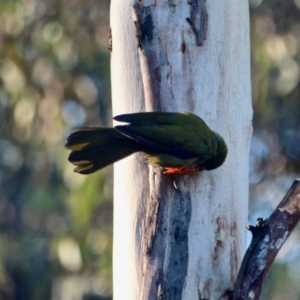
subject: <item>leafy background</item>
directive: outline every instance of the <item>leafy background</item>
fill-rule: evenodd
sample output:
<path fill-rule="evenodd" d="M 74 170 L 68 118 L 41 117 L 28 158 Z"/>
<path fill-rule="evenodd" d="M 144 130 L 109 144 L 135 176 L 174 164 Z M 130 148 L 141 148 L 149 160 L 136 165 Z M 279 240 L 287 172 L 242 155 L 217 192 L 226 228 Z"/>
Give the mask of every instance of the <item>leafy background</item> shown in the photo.
<path fill-rule="evenodd" d="M 63 147 L 65 139 L 75 126 L 111 126 L 111 116 L 108 39 L 109 35 L 109 0 L 84 0 L 0 0 L 0 7 L 0 299 L 86 299 L 112 299 L 112 166 L 90 176 L 83 176 L 73 173 L 73 168 L 67 161 L 67 152 Z M 251 0 L 249 4 L 251 12 L 251 40 L 254 129 L 250 158 L 250 189 L 249 222 L 253 224 L 257 217 L 267 217 L 274 209 L 300 171 L 300 87 L 299 83 L 300 43 L 300 0 L 273 1 Z M 269 275 L 265 286 L 263 299 L 299 299 L 300 295 L 300 236 L 298 228 L 292 235 L 280 253 Z"/>

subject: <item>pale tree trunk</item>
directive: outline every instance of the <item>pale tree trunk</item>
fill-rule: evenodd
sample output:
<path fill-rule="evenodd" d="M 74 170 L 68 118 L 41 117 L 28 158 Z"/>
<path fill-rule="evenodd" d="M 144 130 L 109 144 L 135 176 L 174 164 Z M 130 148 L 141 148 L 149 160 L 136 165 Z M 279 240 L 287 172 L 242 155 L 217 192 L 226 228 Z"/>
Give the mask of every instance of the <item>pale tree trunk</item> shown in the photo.
<path fill-rule="evenodd" d="M 246 245 L 245 225 L 247 221 L 249 144 L 252 129 L 251 124 L 252 110 L 251 105 L 249 28 L 248 1 L 194 0 L 179 1 L 153 0 L 133 2 L 128 0 L 111 0 L 112 56 L 112 91 L 114 116 L 123 113 L 146 111 L 190 111 L 202 117 L 209 126 L 224 137 L 229 150 L 225 163 L 216 170 L 174 179 L 178 189 L 174 188 L 172 179 L 162 174 L 159 168 L 147 167 L 139 153 L 115 164 L 114 187 L 114 300 L 155 299 L 218 299 L 229 289 L 233 288 Z"/>

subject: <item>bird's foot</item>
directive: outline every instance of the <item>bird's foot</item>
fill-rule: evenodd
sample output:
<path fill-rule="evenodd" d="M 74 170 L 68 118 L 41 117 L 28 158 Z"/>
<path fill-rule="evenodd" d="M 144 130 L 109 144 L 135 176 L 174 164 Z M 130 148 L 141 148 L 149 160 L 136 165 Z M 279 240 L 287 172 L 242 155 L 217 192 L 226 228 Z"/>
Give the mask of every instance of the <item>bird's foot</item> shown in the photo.
<path fill-rule="evenodd" d="M 165 167 L 163 170 L 163 174 L 170 175 L 190 175 L 195 174 L 199 172 L 199 167 L 189 166 L 182 166 L 184 167 L 177 168 L 169 167 Z"/>

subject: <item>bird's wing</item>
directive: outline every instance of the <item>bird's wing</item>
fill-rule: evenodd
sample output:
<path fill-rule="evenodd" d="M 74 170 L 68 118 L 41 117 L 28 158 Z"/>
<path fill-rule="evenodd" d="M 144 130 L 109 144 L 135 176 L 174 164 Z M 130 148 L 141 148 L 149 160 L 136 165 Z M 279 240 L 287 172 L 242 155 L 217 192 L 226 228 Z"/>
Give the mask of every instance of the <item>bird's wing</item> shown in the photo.
<path fill-rule="evenodd" d="M 187 159 L 196 157 L 200 159 L 206 160 L 209 153 L 209 146 L 210 130 L 203 120 L 197 116 L 190 113 L 137 113 L 118 116 L 114 118 L 115 120 L 130 123 L 127 125 L 120 125 L 115 127 L 116 130 L 143 145 L 147 151 L 155 153 L 164 153 Z"/>

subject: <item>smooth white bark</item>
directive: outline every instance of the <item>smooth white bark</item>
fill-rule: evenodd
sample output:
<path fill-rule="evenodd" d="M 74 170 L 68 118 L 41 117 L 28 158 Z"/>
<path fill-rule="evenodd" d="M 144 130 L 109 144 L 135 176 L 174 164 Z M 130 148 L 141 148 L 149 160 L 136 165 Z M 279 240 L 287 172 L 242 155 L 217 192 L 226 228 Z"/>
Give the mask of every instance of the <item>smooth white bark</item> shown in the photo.
<path fill-rule="evenodd" d="M 166 111 L 190 111 L 202 117 L 211 128 L 221 134 L 227 143 L 229 151 L 226 161 L 219 169 L 209 172 L 203 172 L 196 176 L 183 177 L 178 183 L 180 190 L 190 192 L 192 200 L 192 214 L 189 229 L 189 248 L 188 269 L 182 299 L 196 299 L 201 298 L 218 299 L 226 289 L 232 288 L 246 247 L 245 226 L 247 222 L 248 196 L 248 158 L 252 116 L 250 78 L 250 56 L 248 2 L 243 0 L 226 1 L 214 0 L 206 2 L 208 17 L 208 32 L 207 39 L 201 47 L 196 46 L 194 33 L 186 20 L 190 13 L 190 6 L 187 1 L 173 1 L 173 12 L 169 1 L 154 1 L 146 1 L 150 6 L 156 3 L 157 13 L 154 25 L 158 27 L 161 37 L 161 42 L 167 63 L 161 69 L 160 75 L 166 84 L 161 90 L 161 94 L 165 94 L 166 101 L 161 103 L 161 110 Z M 114 299 L 140 299 L 143 274 L 141 265 L 142 259 L 143 220 L 148 197 L 152 187 L 153 175 L 138 154 L 115 164 L 114 196 Z M 153 108 L 144 99 L 143 89 L 135 30 L 132 17 L 132 1 L 124 0 L 111 0 L 111 23 L 113 47 L 112 58 L 112 90 L 114 115 L 131 112 L 149 111 Z M 183 41 L 185 45 L 184 54 L 182 49 Z"/>

